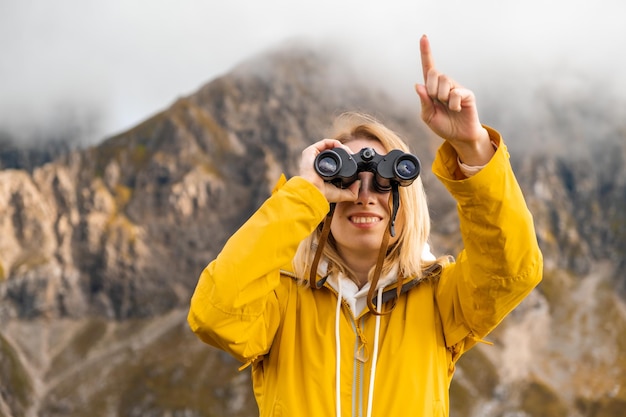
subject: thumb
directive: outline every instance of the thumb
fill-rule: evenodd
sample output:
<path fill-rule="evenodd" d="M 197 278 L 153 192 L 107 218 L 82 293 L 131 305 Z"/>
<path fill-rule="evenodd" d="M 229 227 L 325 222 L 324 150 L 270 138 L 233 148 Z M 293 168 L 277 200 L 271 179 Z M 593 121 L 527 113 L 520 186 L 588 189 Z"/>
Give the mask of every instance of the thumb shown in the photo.
<path fill-rule="evenodd" d="M 357 180 L 347 188 L 342 188 L 330 183 L 324 183 L 325 189 L 324 193 L 326 197 L 329 202 L 355 202 L 358 198 L 361 180 Z"/>
<path fill-rule="evenodd" d="M 345 201 L 355 201 L 358 199 L 360 187 L 361 185 L 361 180 L 357 180 L 348 187 L 349 188 L 343 189 L 341 190 L 342 196 L 342 200 Z"/>
<path fill-rule="evenodd" d="M 422 84 L 415 84 L 415 90 L 418 95 L 420 99 L 421 105 L 421 116 L 424 121 L 428 123 L 431 119 L 435 111 L 435 104 L 432 98 L 428 94 L 426 87 Z"/>
<path fill-rule="evenodd" d="M 431 98 L 429 96 L 426 89 L 425 85 L 421 84 L 415 84 L 415 90 L 419 97 L 421 102 L 423 112 L 425 110 L 430 110 L 433 106 L 433 102 Z"/>

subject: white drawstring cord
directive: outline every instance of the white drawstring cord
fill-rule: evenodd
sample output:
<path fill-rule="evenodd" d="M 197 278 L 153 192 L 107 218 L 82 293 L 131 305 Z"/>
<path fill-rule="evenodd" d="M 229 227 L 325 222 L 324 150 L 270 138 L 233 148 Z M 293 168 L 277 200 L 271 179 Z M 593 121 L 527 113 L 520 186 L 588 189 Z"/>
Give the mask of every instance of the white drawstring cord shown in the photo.
<path fill-rule="evenodd" d="M 336 416 L 341 417 L 341 378 L 340 374 L 341 370 L 341 354 L 340 331 L 341 306 L 342 304 L 342 292 L 341 277 L 342 276 L 338 275 L 337 280 L 338 294 L 336 310 L 335 327 L 336 356 Z"/>
<path fill-rule="evenodd" d="M 375 324 L 375 332 L 374 341 L 373 358 L 371 371 L 370 376 L 367 410 L 367 417 L 371 417 L 372 411 L 373 397 L 377 364 L 379 345 L 379 337 L 380 329 L 381 315 L 376 315 Z M 377 310 L 381 312 L 381 304 L 383 288 L 382 286 L 378 289 L 377 302 Z"/>

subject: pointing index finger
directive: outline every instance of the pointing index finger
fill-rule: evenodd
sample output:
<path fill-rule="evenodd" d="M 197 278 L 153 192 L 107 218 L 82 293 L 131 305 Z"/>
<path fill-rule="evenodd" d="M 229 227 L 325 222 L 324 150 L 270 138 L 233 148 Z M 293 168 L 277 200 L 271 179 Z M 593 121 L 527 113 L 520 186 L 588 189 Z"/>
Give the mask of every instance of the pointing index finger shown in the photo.
<path fill-rule="evenodd" d="M 423 72 L 424 82 L 426 82 L 428 73 L 431 69 L 435 68 L 434 61 L 431 51 L 430 44 L 427 36 L 423 35 L 420 40 L 420 49 L 422 66 Z"/>

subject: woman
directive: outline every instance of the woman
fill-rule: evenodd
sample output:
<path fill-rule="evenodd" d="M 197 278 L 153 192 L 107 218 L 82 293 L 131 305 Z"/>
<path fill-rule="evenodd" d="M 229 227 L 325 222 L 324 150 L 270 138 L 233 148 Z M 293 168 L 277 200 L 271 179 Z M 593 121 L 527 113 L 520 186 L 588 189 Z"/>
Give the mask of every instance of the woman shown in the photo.
<path fill-rule="evenodd" d="M 231 238 L 216 259 L 203 271 L 191 302 L 188 323 L 203 341 L 231 353 L 246 366 L 251 365 L 254 390 L 261 416 L 448 416 L 448 388 L 459 356 L 488 334 L 541 280 L 542 261 L 530 215 L 509 163 L 506 148 L 497 132 L 480 124 L 473 94 L 435 69 L 427 37 L 420 39 L 424 84 L 415 86 L 422 105 L 422 120 L 444 140 L 432 168 L 458 203 L 464 247 L 455 262 L 433 257 L 428 248 L 429 218 L 420 178 L 408 186 L 399 187 L 400 204 L 394 236 L 390 236 L 390 184 L 379 184 L 371 171 L 358 172 L 358 180 L 343 189 L 323 180 L 313 167 L 316 156 L 324 150 L 342 148 L 352 155 L 367 147 L 383 155 L 394 149 L 408 150 L 398 136 L 376 121 L 356 115 L 343 117 L 336 137 L 317 142 L 303 151 L 299 176 L 281 182 L 273 194 Z M 335 207 L 331 221 L 323 222 L 331 208 Z M 326 233 L 320 223 L 330 225 Z"/>

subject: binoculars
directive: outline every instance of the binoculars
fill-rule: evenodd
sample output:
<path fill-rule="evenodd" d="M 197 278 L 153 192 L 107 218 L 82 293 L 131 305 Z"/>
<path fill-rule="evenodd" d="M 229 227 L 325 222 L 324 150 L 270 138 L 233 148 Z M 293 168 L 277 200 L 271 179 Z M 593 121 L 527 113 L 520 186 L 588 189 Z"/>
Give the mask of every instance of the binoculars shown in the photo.
<path fill-rule="evenodd" d="M 375 184 L 378 191 L 384 192 L 392 190 L 392 185 L 408 186 L 420 175 L 420 163 L 417 157 L 411 154 L 395 149 L 384 155 L 377 154 L 373 148 L 363 148 L 358 153 L 350 154 L 342 148 L 326 149 L 315 157 L 314 166 L 316 171 L 324 181 L 332 183 L 336 186 L 342 188 L 347 187 L 357 180 L 359 172 L 372 172 L 375 177 Z"/>

